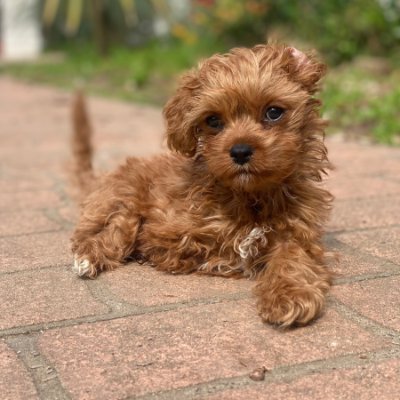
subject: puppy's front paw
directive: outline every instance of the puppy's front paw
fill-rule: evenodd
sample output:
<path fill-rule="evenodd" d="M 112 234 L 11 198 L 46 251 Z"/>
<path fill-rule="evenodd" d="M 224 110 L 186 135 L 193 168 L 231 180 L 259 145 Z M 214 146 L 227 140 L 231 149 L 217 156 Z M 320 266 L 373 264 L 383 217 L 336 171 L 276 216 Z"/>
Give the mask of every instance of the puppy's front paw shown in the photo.
<path fill-rule="evenodd" d="M 264 293 L 262 297 L 259 298 L 257 306 L 261 317 L 265 322 L 282 327 L 297 326 L 302 326 L 307 324 L 319 316 L 325 304 L 325 298 L 324 291 L 314 287 L 308 287 L 306 288 L 301 288 L 272 291 L 268 293 Z"/>
<path fill-rule="evenodd" d="M 73 272 L 77 274 L 80 277 L 85 277 L 94 278 L 96 275 L 96 270 L 95 268 L 88 259 L 84 258 L 80 258 L 75 255 L 74 262 L 74 264 L 72 268 Z"/>

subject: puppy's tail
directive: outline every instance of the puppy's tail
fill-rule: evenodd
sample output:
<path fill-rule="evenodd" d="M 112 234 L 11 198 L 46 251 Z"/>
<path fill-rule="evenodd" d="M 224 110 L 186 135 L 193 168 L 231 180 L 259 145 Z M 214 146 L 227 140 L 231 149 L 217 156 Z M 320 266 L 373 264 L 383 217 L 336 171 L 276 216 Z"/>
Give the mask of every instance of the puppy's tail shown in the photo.
<path fill-rule="evenodd" d="M 87 110 L 86 102 L 83 94 L 81 90 L 77 90 L 73 98 L 72 111 L 72 125 L 73 129 L 72 138 L 72 154 L 73 156 L 71 172 L 71 180 L 73 185 L 78 191 L 77 197 L 81 199 L 91 192 L 92 190 L 95 179 L 92 163 L 93 151 L 91 139 L 92 135 L 92 130 Z"/>

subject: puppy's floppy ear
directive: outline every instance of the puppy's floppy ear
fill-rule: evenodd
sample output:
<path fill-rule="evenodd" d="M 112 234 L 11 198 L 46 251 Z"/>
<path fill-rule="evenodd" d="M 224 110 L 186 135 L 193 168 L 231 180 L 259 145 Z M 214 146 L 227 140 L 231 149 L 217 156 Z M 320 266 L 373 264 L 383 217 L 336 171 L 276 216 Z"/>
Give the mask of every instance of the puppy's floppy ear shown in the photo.
<path fill-rule="evenodd" d="M 285 49 L 284 56 L 285 62 L 285 69 L 291 76 L 293 80 L 299 83 L 307 90 L 311 93 L 315 93 L 318 89 L 318 83 L 324 75 L 326 71 L 326 66 L 317 60 L 316 56 L 312 53 L 306 54 L 293 47 L 289 47 Z"/>
<path fill-rule="evenodd" d="M 195 154 L 197 143 L 197 139 L 195 135 L 196 128 L 194 125 L 194 118 L 192 113 L 196 100 L 195 95 L 200 87 L 200 83 L 197 70 L 192 70 L 181 77 L 180 85 L 175 94 L 167 103 L 164 108 L 163 113 L 166 123 L 166 128 L 167 142 L 168 146 L 171 150 L 175 150 L 186 156 L 190 157 Z"/>

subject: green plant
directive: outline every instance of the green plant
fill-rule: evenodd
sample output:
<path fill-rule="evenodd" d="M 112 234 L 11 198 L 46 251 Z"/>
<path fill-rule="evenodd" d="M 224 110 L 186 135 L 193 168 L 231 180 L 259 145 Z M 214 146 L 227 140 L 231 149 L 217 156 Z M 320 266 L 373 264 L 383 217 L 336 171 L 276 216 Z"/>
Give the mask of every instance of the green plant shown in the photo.
<path fill-rule="evenodd" d="M 151 36 L 150 32 L 142 33 L 139 22 L 143 19 L 151 26 L 151 22 L 156 16 L 161 15 L 168 20 L 169 11 L 167 0 L 151 0 L 147 1 L 139 0 L 42 0 L 42 19 L 49 43 L 61 38 L 91 38 L 97 46 L 98 52 L 102 55 L 106 55 L 111 45 L 116 44 L 126 43 L 132 30 L 138 35 Z"/>
<path fill-rule="evenodd" d="M 171 40 L 160 43 L 156 41 L 149 42 L 146 46 L 137 47 L 133 50 L 123 46 L 111 48 L 108 57 L 101 57 L 92 45 L 86 43 L 71 45 L 65 47 L 60 59 L 54 60 L 51 55 L 43 57 L 40 62 L 15 64 L 6 64 L 0 65 L 0 72 L 11 74 L 17 77 L 40 83 L 45 83 L 69 88 L 75 82 L 79 81 L 84 83 L 87 91 L 120 98 L 154 104 L 162 105 L 172 92 L 177 76 L 181 71 L 192 67 L 199 58 L 207 56 L 216 51 L 220 50 L 217 45 L 211 46 L 201 40 L 193 44 L 188 44 L 182 41 Z"/>
<path fill-rule="evenodd" d="M 245 0 L 241 1 L 231 0 L 214 0 L 196 8 L 192 22 L 193 29 L 202 32 L 210 32 L 229 47 L 238 44 L 249 45 L 273 38 L 285 41 L 301 41 L 305 47 L 316 47 L 324 54 L 325 58 L 333 64 L 338 64 L 352 59 L 361 53 L 380 55 L 385 55 L 389 52 L 394 53 L 399 50 L 400 38 L 400 4 L 394 0 L 355 0 L 351 1 L 343 0 L 332 0 L 328 1 L 312 0 L 307 1 L 295 0 Z M 199 17 L 197 13 L 203 13 L 203 18 Z"/>
<path fill-rule="evenodd" d="M 341 131 L 348 136 L 360 136 L 367 137 L 377 142 L 389 144 L 400 144 L 400 121 L 397 115 L 400 105 L 400 89 L 397 83 L 400 76 L 396 69 L 389 71 L 363 69 L 362 64 L 369 62 L 361 60 L 357 63 L 349 64 L 334 71 L 329 74 L 322 92 L 324 114 L 330 121 L 331 126 L 330 131 L 336 132 Z"/>
<path fill-rule="evenodd" d="M 397 116 L 398 110 L 400 106 L 400 87 L 395 87 L 394 89 L 378 100 L 376 99 L 367 106 L 364 111 L 364 117 L 372 125 L 372 133 L 378 142 L 389 144 L 400 144 L 400 120 Z"/>

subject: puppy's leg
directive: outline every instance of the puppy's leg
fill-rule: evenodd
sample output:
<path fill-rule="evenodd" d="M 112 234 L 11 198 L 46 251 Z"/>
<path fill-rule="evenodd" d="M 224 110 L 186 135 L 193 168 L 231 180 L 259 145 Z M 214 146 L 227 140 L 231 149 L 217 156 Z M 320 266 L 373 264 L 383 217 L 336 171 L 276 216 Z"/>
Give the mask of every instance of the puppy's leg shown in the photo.
<path fill-rule="evenodd" d="M 73 269 L 79 276 L 83 276 L 94 278 L 100 271 L 113 269 L 118 266 L 133 252 L 136 238 L 140 225 L 140 217 L 134 214 L 122 205 L 119 205 L 119 209 L 112 210 L 111 208 L 94 209 L 84 212 L 72 238 L 72 250 L 75 257 L 75 261 Z"/>
<path fill-rule="evenodd" d="M 311 251 L 305 251 L 297 242 L 278 243 L 272 251 L 266 268 L 261 274 L 254 291 L 258 298 L 258 309 L 263 321 L 284 327 L 292 325 L 304 325 L 316 318 L 321 312 L 325 303 L 325 296 L 331 284 L 332 274 L 323 266 L 321 261 L 315 261 L 321 258 L 322 248 L 318 245 L 313 246 L 318 254 L 317 258 L 312 256 Z"/>

